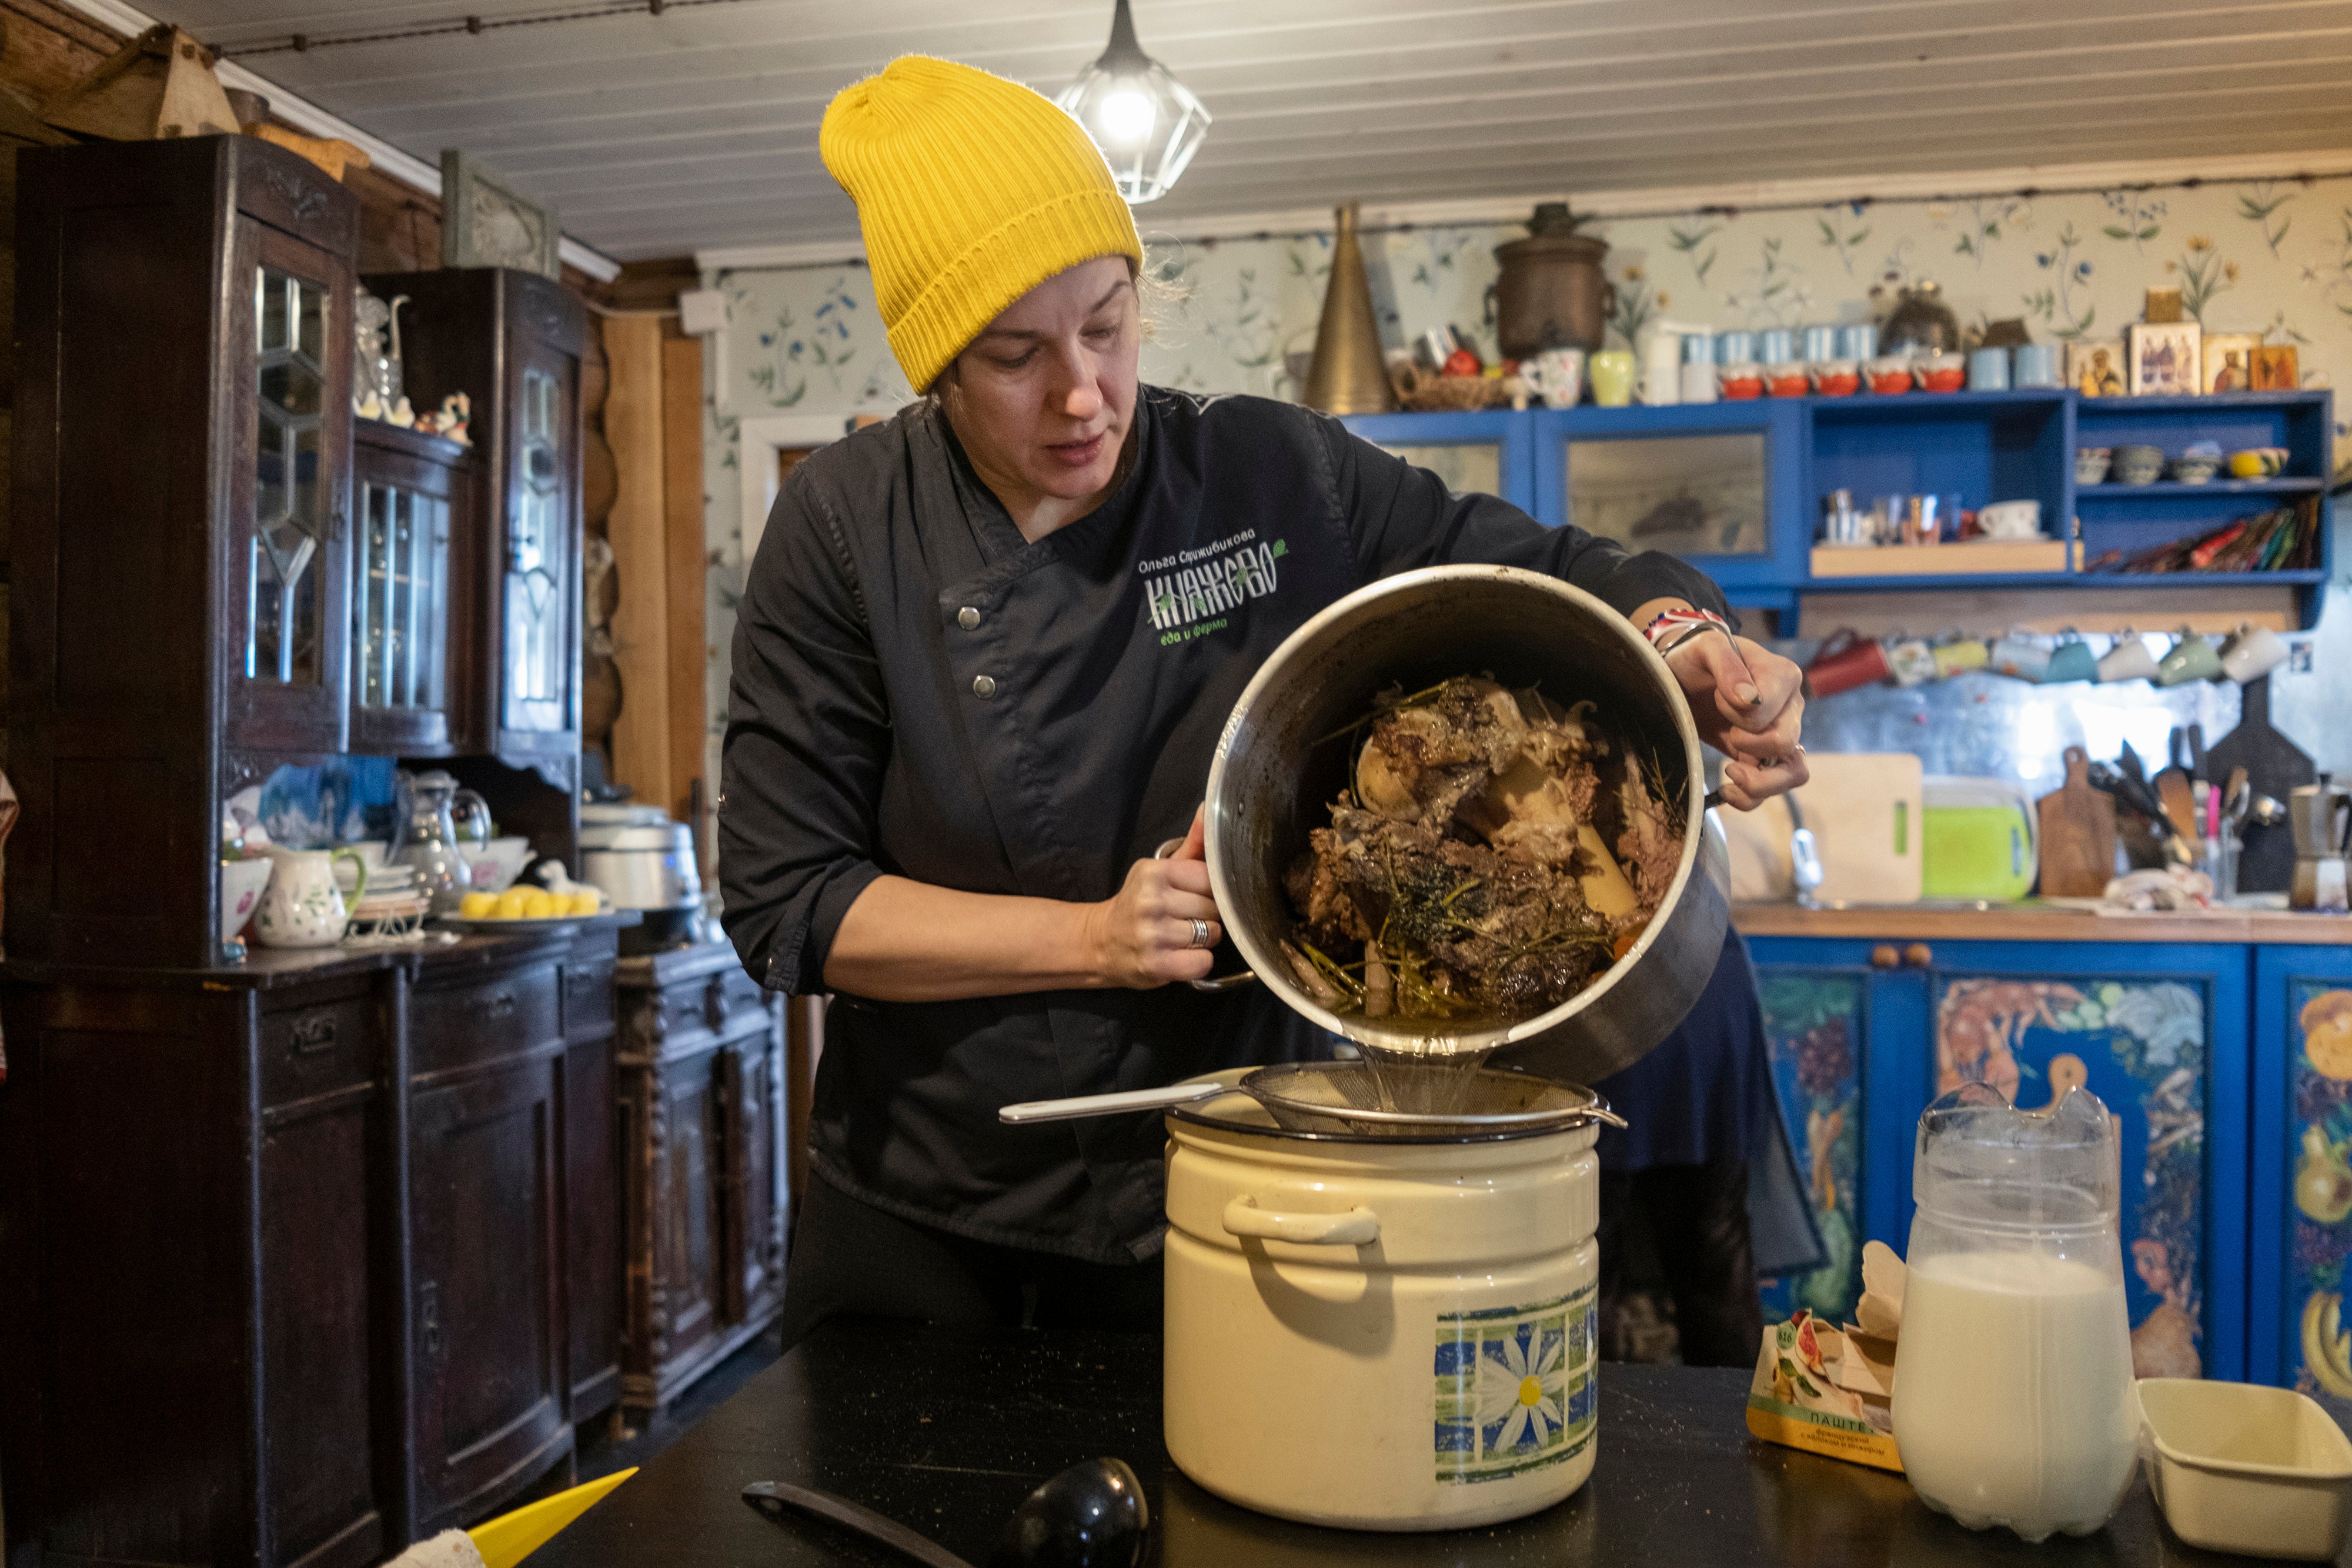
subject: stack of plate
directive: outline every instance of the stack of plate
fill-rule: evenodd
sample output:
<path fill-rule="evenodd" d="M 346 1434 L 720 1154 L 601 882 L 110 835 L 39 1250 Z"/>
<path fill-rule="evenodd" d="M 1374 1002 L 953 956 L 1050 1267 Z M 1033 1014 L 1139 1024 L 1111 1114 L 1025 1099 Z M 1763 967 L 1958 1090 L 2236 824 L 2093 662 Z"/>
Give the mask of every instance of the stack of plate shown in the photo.
<path fill-rule="evenodd" d="M 406 865 L 379 865 L 369 868 L 364 894 L 348 908 L 352 929 L 380 932 L 419 922 L 430 908 L 430 897 L 415 886 L 415 869 Z M 358 883 L 349 862 L 338 861 L 334 868 L 341 891 L 348 899 Z"/>

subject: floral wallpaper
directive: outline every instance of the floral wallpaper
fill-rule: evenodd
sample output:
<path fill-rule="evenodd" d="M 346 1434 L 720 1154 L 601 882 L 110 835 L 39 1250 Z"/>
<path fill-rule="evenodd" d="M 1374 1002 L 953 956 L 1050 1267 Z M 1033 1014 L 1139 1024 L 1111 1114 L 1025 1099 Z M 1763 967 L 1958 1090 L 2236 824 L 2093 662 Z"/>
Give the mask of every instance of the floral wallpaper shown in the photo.
<path fill-rule="evenodd" d="M 1630 340 L 1652 321 L 1752 328 L 1861 321 L 1882 316 L 1903 284 L 1934 278 L 1965 325 L 2021 318 L 2037 340 L 2118 337 L 2152 284 L 2179 286 L 2186 310 L 2211 331 L 2258 331 L 2296 346 L 2307 381 L 2352 375 L 2352 177 L 1730 212 L 1607 220 L 1592 229 L 1611 243 L 1606 267 L 1617 295 L 1612 336 Z M 741 562 L 734 425 L 743 417 L 790 412 L 889 413 L 911 395 L 887 349 L 866 271 L 858 265 L 718 272 L 705 280 L 725 293 L 730 319 L 714 361 L 709 435 L 713 725 L 719 718 Z M 1190 390 L 1293 395 L 1312 345 L 1330 257 L 1328 234 L 1195 241 L 1150 233 L 1151 268 L 1180 295 L 1155 307 L 1155 335 L 1143 352 L 1145 379 Z M 1495 246 L 1522 233 L 1517 225 L 1426 227 L 1366 236 L 1368 269 L 1388 342 L 1401 346 L 1429 327 L 1450 324 L 1494 353 L 1487 293 L 1496 275 Z"/>

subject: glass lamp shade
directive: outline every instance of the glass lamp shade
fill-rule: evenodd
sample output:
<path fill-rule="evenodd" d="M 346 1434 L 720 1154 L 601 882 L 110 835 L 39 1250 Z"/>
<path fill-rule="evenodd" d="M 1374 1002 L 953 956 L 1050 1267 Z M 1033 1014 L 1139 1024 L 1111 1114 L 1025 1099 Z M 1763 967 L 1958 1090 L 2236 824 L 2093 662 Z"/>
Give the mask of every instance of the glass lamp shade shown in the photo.
<path fill-rule="evenodd" d="M 1171 188 L 1201 145 L 1213 119 L 1195 96 L 1158 62 L 1144 55 L 1135 38 L 1126 0 L 1118 0 L 1110 47 L 1056 98 L 1058 105 L 1076 119 L 1105 155 L 1122 196 L 1132 205 L 1158 199 Z"/>

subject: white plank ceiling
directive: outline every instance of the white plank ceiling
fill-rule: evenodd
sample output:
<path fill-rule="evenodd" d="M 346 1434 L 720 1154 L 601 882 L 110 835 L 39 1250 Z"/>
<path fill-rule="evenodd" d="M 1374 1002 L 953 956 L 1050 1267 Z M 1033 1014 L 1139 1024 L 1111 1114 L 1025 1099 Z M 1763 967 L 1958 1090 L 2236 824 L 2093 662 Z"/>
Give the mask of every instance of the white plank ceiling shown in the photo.
<path fill-rule="evenodd" d="M 1810 179 L 1933 172 L 2352 149 L 2352 0 L 1133 0 L 1141 41 L 1201 96 L 1216 122 L 1176 192 L 1141 213 L 1149 227 L 1359 198 L 1371 204 Z M 1028 82 L 1051 95 L 1103 47 L 1110 0 L 677 0 L 624 9 L 591 0 L 420 0 L 363 6 L 317 0 L 142 0 L 253 70 L 422 158 L 465 146 L 560 205 L 566 230 L 625 260 L 742 245 L 855 240 L 856 214 L 816 156 L 817 124 L 833 92 L 904 52 L 948 55 Z"/>

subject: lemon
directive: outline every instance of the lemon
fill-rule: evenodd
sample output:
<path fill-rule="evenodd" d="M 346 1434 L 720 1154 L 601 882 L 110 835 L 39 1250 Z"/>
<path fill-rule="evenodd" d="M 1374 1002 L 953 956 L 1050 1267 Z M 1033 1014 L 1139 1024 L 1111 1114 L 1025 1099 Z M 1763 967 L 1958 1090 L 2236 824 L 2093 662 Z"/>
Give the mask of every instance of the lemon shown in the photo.
<path fill-rule="evenodd" d="M 496 917 L 499 902 L 499 894 L 488 892 L 469 892 L 462 897 L 459 911 L 460 917 L 469 920 L 483 920 Z"/>
<path fill-rule="evenodd" d="M 571 897 L 569 913 L 574 915 L 593 915 L 599 914 L 601 909 L 601 892 L 593 887 L 583 886 L 575 888 Z"/>
<path fill-rule="evenodd" d="M 562 913 L 552 894 L 544 890 L 533 890 L 527 894 L 521 913 L 525 918 L 542 919 L 554 917 Z"/>
<path fill-rule="evenodd" d="M 524 887 L 513 887 L 497 895 L 496 919 L 517 919 L 525 917 L 528 914 L 527 902 L 532 895 L 533 890 Z"/>

